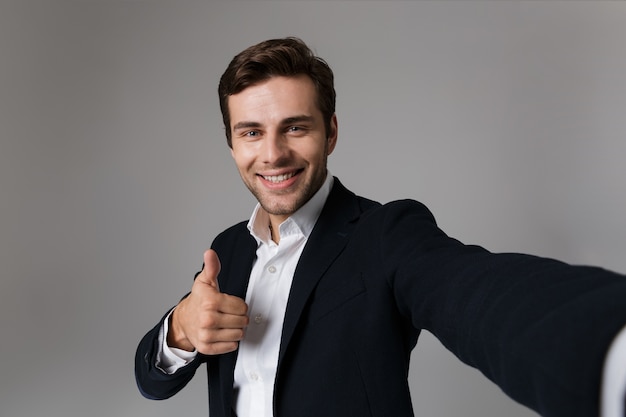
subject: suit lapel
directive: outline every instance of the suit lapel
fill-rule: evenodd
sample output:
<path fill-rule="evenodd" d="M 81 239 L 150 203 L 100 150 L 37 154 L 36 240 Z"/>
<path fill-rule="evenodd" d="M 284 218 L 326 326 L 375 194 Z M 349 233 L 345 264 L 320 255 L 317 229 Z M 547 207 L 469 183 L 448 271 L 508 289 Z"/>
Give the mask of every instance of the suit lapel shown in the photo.
<path fill-rule="evenodd" d="M 284 320 L 278 363 L 279 368 L 307 301 L 320 279 L 328 268 L 345 247 L 355 222 L 352 222 L 361 214 L 356 196 L 348 190 L 335 177 L 333 188 L 304 249 L 295 271 Z"/>
<path fill-rule="evenodd" d="M 225 293 L 245 299 L 250 276 L 256 253 L 257 245 L 255 240 L 249 233 L 247 228 L 242 228 L 246 230 L 238 234 L 234 248 L 237 260 L 231 263 L 230 271 L 228 273 L 228 277 L 223 284 L 220 280 L 220 290 Z"/>

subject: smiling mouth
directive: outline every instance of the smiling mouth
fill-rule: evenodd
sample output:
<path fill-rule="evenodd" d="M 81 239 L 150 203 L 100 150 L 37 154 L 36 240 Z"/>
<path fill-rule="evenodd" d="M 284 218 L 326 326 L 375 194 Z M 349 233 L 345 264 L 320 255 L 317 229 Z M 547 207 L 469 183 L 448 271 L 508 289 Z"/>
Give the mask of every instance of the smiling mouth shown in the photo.
<path fill-rule="evenodd" d="M 294 171 L 287 173 L 279 175 L 268 176 L 260 175 L 263 179 L 269 182 L 276 184 L 287 180 L 293 177 L 300 172 L 299 169 L 298 171 Z"/>

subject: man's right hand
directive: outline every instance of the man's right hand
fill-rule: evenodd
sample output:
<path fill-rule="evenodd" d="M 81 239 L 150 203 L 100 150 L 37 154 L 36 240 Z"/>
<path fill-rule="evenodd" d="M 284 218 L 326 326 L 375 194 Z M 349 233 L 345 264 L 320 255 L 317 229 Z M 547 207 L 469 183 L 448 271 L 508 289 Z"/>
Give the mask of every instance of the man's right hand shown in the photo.
<path fill-rule="evenodd" d="M 190 351 L 197 350 L 200 354 L 213 355 L 226 353 L 236 350 L 239 342 L 244 336 L 244 330 L 249 321 L 247 314 L 248 306 L 241 298 L 221 293 L 217 280 L 217 276 L 220 270 L 220 261 L 215 251 L 209 249 L 204 254 L 204 267 L 200 274 L 196 277 L 189 296 L 182 300 L 174 310 L 172 314 L 167 339 L 168 346 Z"/>

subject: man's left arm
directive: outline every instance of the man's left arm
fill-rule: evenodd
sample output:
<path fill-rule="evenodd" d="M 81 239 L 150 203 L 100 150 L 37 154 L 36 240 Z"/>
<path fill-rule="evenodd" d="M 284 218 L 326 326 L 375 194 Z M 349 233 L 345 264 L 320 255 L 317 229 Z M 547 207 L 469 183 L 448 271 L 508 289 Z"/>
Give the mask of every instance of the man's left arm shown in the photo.
<path fill-rule="evenodd" d="M 429 330 L 452 352 L 464 362 L 478 369 L 515 400 L 530 407 L 545 417 L 598 415 L 602 372 L 608 349 L 616 335 L 626 323 L 626 277 L 600 268 L 569 265 L 555 260 L 520 254 L 493 254 L 480 247 L 463 245 L 438 229 L 430 212 L 421 204 L 414 202 L 400 202 L 389 207 L 381 224 L 381 257 L 392 271 L 387 275 L 393 277 L 392 285 L 402 312 L 411 317 L 415 327 Z"/>

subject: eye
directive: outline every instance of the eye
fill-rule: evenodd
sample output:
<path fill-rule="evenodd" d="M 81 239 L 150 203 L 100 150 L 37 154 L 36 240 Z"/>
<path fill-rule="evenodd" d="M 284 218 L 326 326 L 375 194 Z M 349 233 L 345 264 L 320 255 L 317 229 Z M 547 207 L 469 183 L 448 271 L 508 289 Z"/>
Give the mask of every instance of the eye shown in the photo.
<path fill-rule="evenodd" d="M 260 134 L 259 132 L 255 130 L 253 130 L 245 132 L 243 136 L 250 137 L 250 138 L 254 138 L 260 136 Z"/>
<path fill-rule="evenodd" d="M 300 136 L 304 135 L 307 131 L 308 130 L 304 127 L 300 126 L 289 126 L 287 129 L 287 133 L 291 134 L 293 136 Z"/>

